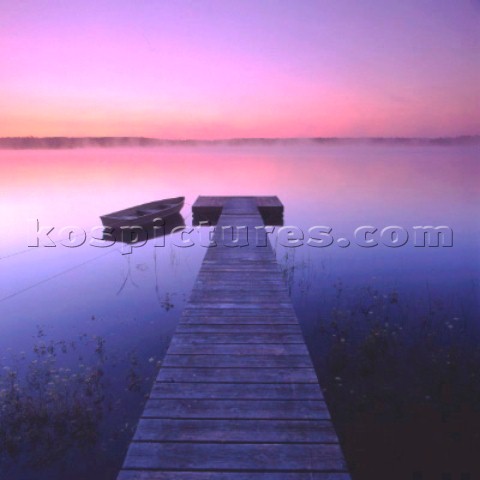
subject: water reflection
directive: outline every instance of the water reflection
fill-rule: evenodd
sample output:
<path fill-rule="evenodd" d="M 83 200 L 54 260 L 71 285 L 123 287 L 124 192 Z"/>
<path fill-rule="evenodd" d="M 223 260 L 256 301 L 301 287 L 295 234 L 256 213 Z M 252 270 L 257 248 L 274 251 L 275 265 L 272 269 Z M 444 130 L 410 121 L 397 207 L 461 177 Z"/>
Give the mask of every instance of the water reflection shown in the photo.
<path fill-rule="evenodd" d="M 140 243 L 144 244 L 149 240 L 158 238 L 162 239 L 174 232 L 180 232 L 185 225 L 185 221 L 181 214 L 179 213 L 169 216 L 164 219 L 156 217 L 155 221 L 147 225 L 133 225 L 126 227 L 121 227 L 113 228 L 105 227 L 101 240 L 114 243 L 118 242 L 125 243 Z M 164 246 L 166 242 L 157 242 L 156 246 Z"/>
<path fill-rule="evenodd" d="M 61 226 L 76 225 L 88 232 L 99 225 L 98 215 L 158 198 L 185 195 L 187 202 L 177 225 L 192 225 L 190 207 L 198 195 L 277 195 L 286 207 L 284 223 L 306 229 L 313 225 L 331 225 L 335 237 L 349 237 L 358 225 L 387 226 L 448 225 L 455 231 L 453 248 L 376 248 L 304 247 L 285 249 L 271 236 L 339 432 L 345 440 L 348 458 L 372 478 L 383 478 L 369 469 L 378 466 L 379 451 L 390 461 L 389 477 L 395 464 L 407 479 L 406 468 L 421 470 L 410 447 L 416 434 L 404 438 L 400 431 L 414 415 L 413 405 L 427 406 L 451 417 L 452 409 L 472 410 L 478 406 L 478 352 L 476 348 L 480 268 L 478 204 L 478 147 L 299 146 L 259 146 L 53 151 L 1 151 L 2 218 L 6 223 L 0 247 L 0 346 L 2 394 L 2 473 L 8 463 L 8 477 L 32 480 L 115 478 L 143 403 L 184 306 L 205 252 L 204 247 L 179 248 L 181 232 L 171 232 L 161 247 L 161 236 L 140 245 L 118 243 L 104 250 L 86 244 L 76 249 L 62 246 L 57 235 Z M 36 235 L 34 219 L 54 228 L 55 248 L 27 248 Z M 441 421 L 427 426 L 419 438 L 428 439 L 428 428 L 439 428 L 443 439 L 451 430 L 441 430 Z M 378 419 L 384 420 L 398 443 L 386 439 Z M 466 415 L 472 434 L 476 416 Z M 409 451 L 395 460 L 391 453 Z M 438 449 L 438 458 L 447 457 L 444 449 Z M 59 444 L 43 452 L 55 440 Z"/>

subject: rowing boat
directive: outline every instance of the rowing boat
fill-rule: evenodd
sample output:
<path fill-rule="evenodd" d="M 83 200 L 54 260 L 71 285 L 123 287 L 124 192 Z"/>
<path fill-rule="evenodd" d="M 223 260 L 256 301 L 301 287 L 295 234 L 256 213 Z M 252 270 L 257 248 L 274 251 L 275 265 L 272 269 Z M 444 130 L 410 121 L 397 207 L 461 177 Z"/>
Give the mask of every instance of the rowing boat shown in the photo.
<path fill-rule="evenodd" d="M 104 226 L 117 228 L 123 226 L 147 226 L 152 224 L 155 220 L 160 219 L 164 220 L 166 218 L 179 213 L 184 204 L 184 197 L 176 197 L 152 202 L 136 206 L 101 216 L 100 218 Z"/>

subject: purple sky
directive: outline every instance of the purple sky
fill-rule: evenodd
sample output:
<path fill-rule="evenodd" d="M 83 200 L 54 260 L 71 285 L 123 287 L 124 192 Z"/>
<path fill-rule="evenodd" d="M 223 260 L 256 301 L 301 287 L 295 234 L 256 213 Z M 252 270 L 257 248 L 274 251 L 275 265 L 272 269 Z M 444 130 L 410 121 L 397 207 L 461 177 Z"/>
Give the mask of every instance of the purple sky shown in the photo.
<path fill-rule="evenodd" d="M 140 1 L 0 1 L 0 135 L 139 135 L 175 138 L 209 138 L 275 136 L 362 136 L 366 135 L 435 136 L 480 133 L 480 0 L 422 0 L 386 1 L 377 0 L 283 1 Z"/>

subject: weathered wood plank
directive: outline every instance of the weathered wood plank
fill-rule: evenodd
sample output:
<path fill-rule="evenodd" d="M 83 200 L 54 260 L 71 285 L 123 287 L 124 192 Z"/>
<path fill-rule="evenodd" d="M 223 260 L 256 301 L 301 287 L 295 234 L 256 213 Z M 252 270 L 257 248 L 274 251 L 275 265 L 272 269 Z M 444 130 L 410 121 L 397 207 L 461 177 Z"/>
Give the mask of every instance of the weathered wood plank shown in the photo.
<path fill-rule="evenodd" d="M 205 262 L 205 264 L 202 268 L 205 275 L 209 273 L 214 274 L 218 272 L 226 272 L 230 274 L 241 274 L 245 279 L 252 278 L 259 276 L 278 275 L 279 273 L 278 269 L 273 265 L 254 262 L 252 261 L 248 266 L 248 273 L 246 270 L 247 265 L 243 262 L 234 262 L 222 261 L 218 257 L 211 262 Z"/>
<path fill-rule="evenodd" d="M 249 295 L 256 294 L 260 296 L 269 295 L 273 295 L 282 297 L 286 295 L 288 300 L 288 291 L 286 287 L 273 287 L 266 285 L 258 285 L 258 289 L 250 282 L 246 283 L 242 285 L 237 282 L 232 282 L 229 284 L 223 282 L 219 284 L 215 284 L 210 282 L 205 282 L 206 284 L 200 284 L 196 285 L 192 292 L 194 294 L 202 294 L 209 293 L 218 295 L 223 294 L 229 295 L 233 294 L 242 295 Z M 209 288 L 204 288 L 207 284 Z"/>
<path fill-rule="evenodd" d="M 197 368 L 185 367 L 168 367 L 166 366 L 161 369 L 157 378 L 158 381 L 171 382 L 189 382 L 212 383 L 222 382 L 241 383 L 249 382 L 254 383 L 317 383 L 318 379 L 313 368 L 253 368 L 249 367 L 239 368 L 230 368 L 226 367 L 220 368 L 201 367 Z"/>
<path fill-rule="evenodd" d="M 247 264 L 262 265 L 267 265 L 278 272 L 280 268 L 275 259 L 271 254 L 268 248 L 264 248 L 260 246 L 257 246 L 258 250 L 253 250 L 250 245 L 231 247 L 233 246 L 227 247 L 221 245 L 214 246 L 209 250 L 205 259 L 206 264 L 215 264 L 220 259 L 224 262 L 235 264 L 239 264 L 243 259 Z M 237 249 L 246 249 L 241 252 L 241 257 L 233 256 L 231 250 L 236 248 Z M 249 240 L 246 236 L 245 238 L 245 243 Z"/>
<path fill-rule="evenodd" d="M 251 325 L 219 324 L 195 325 L 185 324 L 181 323 L 177 327 L 176 333 L 202 334 L 207 333 L 250 334 L 264 333 L 271 334 L 292 334 L 301 335 L 302 333 L 299 324 L 283 325 L 267 325 L 269 324 Z"/>
<path fill-rule="evenodd" d="M 228 303 L 237 305 L 246 304 L 256 304 L 258 308 L 268 308 L 268 306 L 272 304 L 272 297 L 277 299 L 285 303 L 288 299 L 287 294 L 280 294 L 272 295 L 271 293 L 263 294 L 256 292 L 238 294 L 233 292 L 229 293 L 219 293 L 211 291 L 213 292 L 202 293 L 198 292 L 193 293 L 191 297 L 191 303 L 200 305 L 205 303 L 210 304 L 216 302 Z"/>
<path fill-rule="evenodd" d="M 267 260 L 263 258 L 259 258 L 256 262 L 253 257 L 250 260 L 247 256 L 244 263 L 238 259 L 232 259 L 232 253 L 225 252 L 225 254 L 220 254 L 212 255 L 204 260 L 205 264 L 202 264 L 202 273 L 207 274 L 214 272 L 228 271 L 235 275 L 246 277 L 258 276 L 266 276 L 273 273 L 277 274 L 280 273 L 280 267 L 271 260 Z M 248 270 L 249 271 L 244 267 L 248 266 Z"/>
<path fill-rule="evenodd" d="M 298 355 L 309 354 L 306 345 L 301 343 L 296 343 L 284 344 L 286 343 L 268 344 L 243 343 L 221 344 L 203 343 L 190 344 L 187 342 L 172 342 L 167 353 L 178 354 L 209 354 L 246 355 L 250 354 L 255 355 Z"/>
<path fill-rule="evenodd" d="M 197 281 L 192 291 L 204 291 L 206 286 L 209 291 L 224 292 L 229 292 L 234 291 L 241 293 L 256 291 L 264 293 L 283 293 L 288 291 L 285 284 L 283 282 L 279 282 L 267 284 L 254 285 L 246 279 L 243 283 L 239 281 L 228 281 L 224 280 L 218 281 L 208 279 L 200 281 Z"/>
<path fill-rule="evenodd" d="M 209 297 L 223 303 L 239 301 L 237 300 L 248 298 L 251 302 L 255 302 L 257 299 L 267 303 L 289 303 L 289 297 L 286 289 L 282 290 L 257 290 L 250 288 L 248 291 L 247 289 L 241 290 L 237 287 L 236 291 L 233 286 L 228 290 L 224 288 L 215 290 L 195 289 L 192 293 L 190 300 L 193 303 L 197 302 L 195 297 L 200 296 L 202 298 Z M 271 302 L 266 302 L 269 298 Z M 233 300 L 229 299 L 233 296 Z"/>
<path fill-rule="evenodd" d="M 133 442 L 127 454 L 125 461 L 125 468 L 166 469 L 171 469 L 175 470 L 184 469 L 216 471 L 221 470 L 241 470 L 245 471 L 254 470 L 265 470 L 266 464 L 269 471 L 303 471 L 307 470 L 316 471 L 340 471 L 345 469 L 345 464 L 339 446 L 334 444 L 325 444 L 321 446 L 314 444 L 221 444 L 183 443 L 141 443 Z"/>
<path fill-rule="evenodd" d="M 273 318 L 284 318 L 295 319 L 296 323 L 298 323 L 293 310 L 288 308 L 285 308 L 273 310 L 262 309 L 242 308 L 242 306 L 238 307 L 232 307 L 228 309 L 222 308 L 213 308 L 208 305 L 202 305 L 196 304 L 195 306 L 189 305 L 182 314 L 182 318 L 187 317 L 187 318 L 203 316 L 204 317 L 218 317 L 220 316 L 228 318 L 241 317 L 256 317 L 264 319 L 266 321 Z"/>
<path fill-rule="evenodd" d="M 202 335 L 189 334 L 185 333 L 176 333 L 171 341 L 171 345 L 196 345 L 204 343 L 215 344 L 240 344 L 244 343 L 249 344 L 255 343 L 264 345 L 270 343 L 274 344 L 278 343 L 283 344 L 296 343 L 301 344 L 305 343 L 301 334 L 265 334 L 259 333 L 247 334 L 238 334 L 220 333 L 216 334 L 212 333 L 206 333 Z"/>
<path fill-rule="evenodd" d="M 285 383 L 281 384 L 275 383 L 268 384 L 248 383 L 208 383 L 204 384 L 196 383 L 185 383 L 155 382 L 151 390 L 150 398 L 157 398 L 174 399 L 178 398 L 193 399 L 242 399 L 273 400 L 277 399 L 290 400 L 321 400 L 323 397 L 318 384 L 304 383 Z"/>
<path fill-rule="evenodd" d="M 305 473 L 297 472 L 293 473 L 277 472 L 251 472 L 246 473 L 232 472 L 206 472 L 180 471 L 176 472 L 170 471 L 134 470 L 122 470 L 118 476 L 118 480 L 350 480 L 349 474 L 345 473 L 319 472 L 311 472 Z"/>
<path fill-rule="evenodd" d="M 309 355 L 277 355 L 273 356 L 269 355 L 221 355 L 207 354 L 201 355 L 197 354 L 189 355 L 181 355 L 167 354 L 162 363 L 162 367 L 210 367 L 223 368 L 227 367 L 246 368 L 250 367 L 263 368 L 288 368 L 292 369 L 297 368 L 311 368 L 311 361 Z"/>
<path fill-rule="evenodd" d="M 260 307 L 256 304 L 247 303 L 241 301 L 240 297 L 237 302 L 225 302 L 213 304 L 210 302 L 201 302 L 197 301 L 189 304 L 189 310 L 196 310 L 205 309 L 205 311 L 240 312 L 242 311 L 246 314 L 259 314 L 262 312 L 268 312 L 272 315 L 283 313 L 292 314 L 294 313 L 293 307 L 287 303 L 272 303 L 272 301 L 265 303 Z"/>
<path fill-rule="evenodd" d="M 210 286 L 212 291 L 221 291 L 230 292 L 236 288 L 238 292 L 243 291 L 251 292 L 258 279 L 248 277 L 236 280 L 233 278 L 231 282 L 223 281 L 221 278 L 214 282 L 210 280 L 208 276 L 204 276 L 202 280 L 202 284 L 196 284 L 193 290 L 194 292 L 203 290 L 206 291 L 210 291 Z M 272 294 L 276 291 L 282 293 L 289 292 L 285 284 L 279 282 L 275 283 L 271 282 L 268 284 L 266 280 L 258 283 L 258 291 L 262 293 L 271 292 Z"/>
<path fill-rule="evenodd" d="M 276 270 L 280 268 L 272 256 L 268 246 L 264 247 L 260 246 L 258 239 L 246 237 L 238 236 L 234 240 L 240 240 L 236 246 L 225 246 L 220 242 L 226 239 L 221 238 L 217 245 L 209 249 L 205 258 L 205 260 L 209 263 L 219 259 L 233 263 L 240 263 L 244 258 L 246 262 L 253 263 L 257 260 L 261 263 L 266 263 Z M 237 249 L 241 250 L 241 258 L 238 256 L 233 256 L 231 250 L 233 249 Z M 239 243 L 241 239 L 244 243 L 243 244 Z"/>
<path fill-rule="evenodd" d="M 164 399 L 150 398 L 146 404 L 142 417 L 161 418 L 196 418 L 229 419 L 305 419 L 326 420 L 330 419 L 329 413 L 324 401 L 318 400 L 248 400 L 190 399 Z"/>
<path fill-rule="evenodd" d="M 270 281 L 266 278 L 262 281 L 257 281 L 251 277 L 243 277 L 231 278 L 228 280 L 224 279 L 218 275 L 212 274 L 204 274 L 201 278 L 202 283 L 196 284 L 194 288 L 204 288 L 206 289 L 210 287 L 213 289 L 231 289 L 236 287 L 238 289 L 252 289 L 252 281 L 256 283 L 260 291 L 265 290 L 278 290 L 283 291 L 288 288 L 283 281 Z"/>
<path fill-rule="evenodd" d="M 245 316 L 241 317 L 235 316 L 211 316 L 203 314 L 187 316 L 182 316 L 179 325 L 199 324 L 202 325 L 217 325 L 221 324 L 228 325 L 299 325 L 294 316 L 282 317 L 272 317 L 250 316 Z"/>
<path fill-rule="evenodd" d="M 214 273 L 201 270 L 198 275 L 198 280 L 204 282 L 209 282 L 222 283 L 220 282 L 234 283 L 238 282 L 240 284 L 250 281 L 249 278 L 254 277 L 258 280 L 257 284 L 261 286 L 278 285 L 285 286 L 285 281 L 282 276 L 277 275 L 273 276 L 267 274 L 253 273 L 247 272 L 247 273 L 239 271 L 234 273 L 228 272 L 223 272 L 219 271 Z"/>
<path fill-rule="evenodd" d="M 304 420 L 218 420 L 195 420 L 189 419 L 185 420 L 159 419 L 141 419 L 137 427 L 135 437 L 137 441 L 149 441 L 166 442 L 171 441 L 216 442 L 273 443 L 339 443 L 336 434 L 330 421 Z"/>
<path fill-rule="evenodd" d="M 286 285 L 283 281 L 273 282 L 269 282 L 266 280 L 262 282 L 255 282 L 252 286 L 252 278 L 249 277 L 245 278 L 231 279 L 227 281 L 215 276 L 211 277 L 206 275 L 202 277 L 201 283 L 197 283 L 192 291 L 208 290 L 215 291 L 225 291 L 230 292 L 235 289 L 240 292 L 245 291 L 255 291 L 272 293 L 277 292 L 283 293 L 289 291 Z M 212 279 L 216 277 L 216 281 Z M 255 288 L 256 285 L 259 288 Z"/>

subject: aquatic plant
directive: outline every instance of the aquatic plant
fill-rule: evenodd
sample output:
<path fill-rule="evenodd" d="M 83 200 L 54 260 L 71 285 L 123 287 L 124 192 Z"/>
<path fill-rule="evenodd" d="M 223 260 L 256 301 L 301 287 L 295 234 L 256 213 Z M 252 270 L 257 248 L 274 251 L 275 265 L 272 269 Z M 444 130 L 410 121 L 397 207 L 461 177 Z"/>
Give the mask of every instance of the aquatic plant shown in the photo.
<path fill-rule="evenodd" d="M 3 473 L 22 464 L 31 469 L 43 469 L 69 460 L 76 451 L 90 452 L 90 457 L 95 458 L 95 451 L 107 450 L 109 444 L 123 437 L 127 439 L 131 436 L 135 423 L 129 420 L 132 413 L 114 396 L 119 387 L 142 397 L 134 403 L 141 409 L 147 391 L 159 365 L 152 356 L 145 365 L 144 359 L 140 361 L 135 351 L 127 352 L 120 358 L 107 354 L 105 337 L 83 334 L 71 341 L 59 340 L 47 340 L 44 327 L 38 326 L 31 353 L 3 354 L 0 365 L 0 461 Z M 108 379 L 107 371 L 116 365 L 117 361 L 123 364 L 122 369 L 126 372 L 124 378 L 115 378 L 115 386 Z M 121 401 L 128 405 L 128 397 Z M 110 417 L 115 418 L 115 422 L 109 422 Z"/>
<path fill-rule="evenodd" d="M 43 330 L 39 329 L 36 342 L 33 347 L 33 359 L 27 360 L 24 354 L 12 365 L 3 365 L 0 380 L 0 456 L 8 456 L 14 458 L 20 454 L 25 455 L 30 463 L 50 463 L 73 447 L 82 447 L 94 444 L 98 436 L 98 424 L 103 414 L 103 401 L 105 397 L 104 373 L 102 366 L 104 339 L 97 338 L 95 352 L 98 358 L 96 362 L 89 365 L 84 364 L 80 355 L 75 370 L 62 364 L 58 357 L 77 349 L 74 343 L 69 345 L 65 342 L 43 341 Z"/>
<path fill-rule="evenodd" d="M 369 285 L 359 286 L 358 282 L 345 278 L 332 280 L 331 273 L 319 259 L 305 262 L 304 256 L 278 250 L 277 258 L 281 266 L 334 423 L 354 479 L 388 478 L 392 480 L 439 478 L 480 478 L 480 466 L 471 452 L 480 449 L 480 331 L 475 303 L 469 306 L 464 300 L 438 294 L 427 284 L 423 292 L 407 293 L 409 285 L 397 289 L 382 286 L 378 279 L 372 278 Z M 469 296 L 479 290 L 475 283 Z"/>

